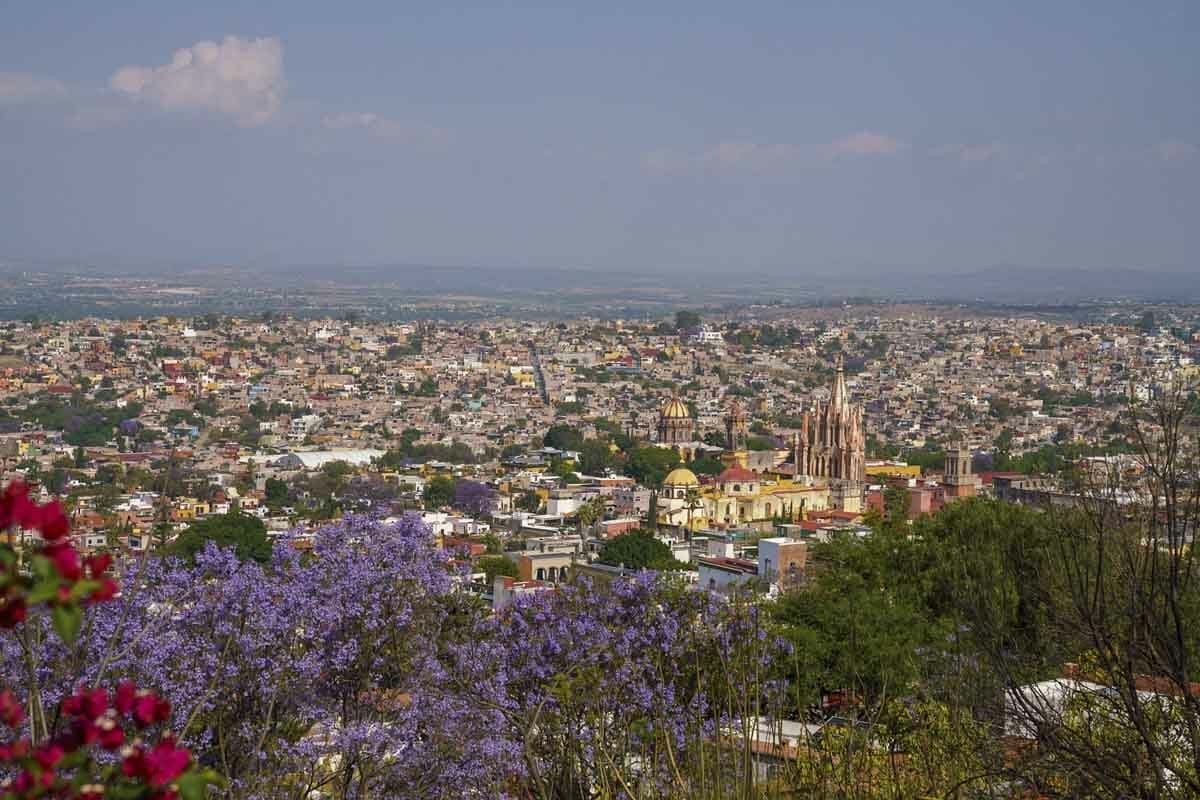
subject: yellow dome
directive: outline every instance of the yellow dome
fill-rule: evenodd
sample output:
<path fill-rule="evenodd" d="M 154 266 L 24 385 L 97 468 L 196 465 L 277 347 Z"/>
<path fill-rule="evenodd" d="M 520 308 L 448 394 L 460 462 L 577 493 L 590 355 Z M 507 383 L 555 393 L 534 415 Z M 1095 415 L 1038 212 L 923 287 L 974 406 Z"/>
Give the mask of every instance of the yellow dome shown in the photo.
<path fill-rule="evenodd" d="M 686 419 L 691 416 L 686 406 L 678 397 L 671 397 L 662 408 L 661 415 L 662 419 Z"/>
<path fill-rule="evenodd" d="M 696 476 L 691 470 L 681 467 L 675 469 L 668 474 L 663 482 L 663 486 L 699 486 L 699 482 Z"/>

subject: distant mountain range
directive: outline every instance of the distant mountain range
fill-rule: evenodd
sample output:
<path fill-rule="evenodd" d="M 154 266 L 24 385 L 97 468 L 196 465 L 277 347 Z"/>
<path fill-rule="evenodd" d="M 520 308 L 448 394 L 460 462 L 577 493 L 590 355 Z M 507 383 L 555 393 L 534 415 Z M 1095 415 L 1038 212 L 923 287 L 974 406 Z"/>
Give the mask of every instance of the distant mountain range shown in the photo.
<path fill-rule="evenodd" d="M 1200 269 L 1189 273 L 1144 270 L 1037 268 L 1004 265 L 955 273 L 927 272 L 916 269 L 849 269 L 824 274 L 809 270 L 762 272 L 749 268 L 724 271 L 604 270 L 414 265 L 326 265 L 275 267 L 246 267 L 234 265 L 174 268 L 152 267 L 120 268 L 0 261 L 0 272 L 11 286 L 37 275 L 57 280 L 76 278 L 150 281 L 163 285 L 203 287 L 217 292 L 240 287 L 267 291 L 328 290 L 340 295 L 372 289 L 422 297 L 470 297 L 481 301 L 518 299 L 541 303 L 689 303 L 732 305 L 769 301 L 806 302 L 847 298 L 911 301 L 941 301 L 1027 305 L 1047 305 L 1110 301 L 1200 303 Z"/>
<path fill-rule="evenodd" d="M 1200 271 L 1185 273 L 1139 270 L 1045 269 L 1009 266 L 998 266 L 955 275 L 925 274 L 882 280 L 880 288 L 890 295 L 962 301 L 1047 304 L 1102 300 L 1107 301 L 1125 299 L 1143 302 L 1200 302 Z"/>

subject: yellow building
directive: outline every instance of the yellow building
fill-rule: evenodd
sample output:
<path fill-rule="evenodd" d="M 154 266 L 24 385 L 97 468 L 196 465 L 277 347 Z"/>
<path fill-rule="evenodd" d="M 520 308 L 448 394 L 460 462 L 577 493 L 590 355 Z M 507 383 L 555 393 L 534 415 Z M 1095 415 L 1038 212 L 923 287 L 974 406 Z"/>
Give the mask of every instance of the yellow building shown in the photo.
<path fill-rule="evenodd" d="M 867 477 L 886 478 L 919 478 L 921 474 L 921 466 L 895 462 L 880 462 L 878 463 L 868 463 L 865 468 Z"/>
<path fill-rule="evenodd" d="M 712 484 L 702 486 L 695 474 L 685 468 L 674 469 L 665 479 L 658 500 L 658 523 L 687 528 L 694 531 L 768 521 L 782 517 L 793 520 L 803 519 L 809 512 L 827 510 L 830 506 L 830 488 L 824 483 L 802 483 L 789 480 L 772 480 L 735 464 L 724 470 Z"/>

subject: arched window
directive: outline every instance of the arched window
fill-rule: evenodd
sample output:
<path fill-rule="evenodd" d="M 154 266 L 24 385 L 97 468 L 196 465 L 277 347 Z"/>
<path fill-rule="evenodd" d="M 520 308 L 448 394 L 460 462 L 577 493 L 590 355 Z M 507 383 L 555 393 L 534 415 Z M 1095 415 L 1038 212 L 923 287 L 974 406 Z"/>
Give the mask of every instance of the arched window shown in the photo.
<path fill-rule="evenodd" d="M 557 576 L 557 571 L 555 567 L 548 567 L 548 579 L 551 581 L 555 581 Z"/>
<path fill-rule="evenodd" d="M 536 580 L 540 581 L 545 579 L 545 568 L 538 568 L 536 571 Z"/>
<path fill-rule="evenodd" d="M 733 488 L 733 490 L 736 494 L 736 492 L 740 492 L 741 490 L 740 484 L 735 484 Z"/>

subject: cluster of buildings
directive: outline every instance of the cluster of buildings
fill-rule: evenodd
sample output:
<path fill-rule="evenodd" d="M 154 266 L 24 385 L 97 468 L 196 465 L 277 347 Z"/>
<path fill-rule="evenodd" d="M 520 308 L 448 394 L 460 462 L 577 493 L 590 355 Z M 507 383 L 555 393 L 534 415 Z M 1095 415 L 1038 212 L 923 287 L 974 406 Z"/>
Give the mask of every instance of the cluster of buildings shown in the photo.
<path fill-rule="evenodd" d="M 1149 399 L 1164 381 L 1192 381 L 1200 353 L 1200 321 L 1193 310 L 1110 307 L 1083 320 L 1004 318 L 945 308 L 796 309 L 751 306 L 684 332 L 653 322 L 586 320 L 551 322 L 503 319 L 467 324 L 308 320 L 281 317 L 106 320 L 0 323 L 0 456 L 6 477 L 20 476 L 70 500 L 79 532 L 94 546 L 140 549 L 174 537 L 196 519 L 236 510 L 261 517 L 270 531 L 292 530 L 354 507 L 365 485 L 397 510 L 420 510 L 441 537 L 465 541 L 491 535 L 509 547 L 518 585 L 561 580 L 565 566 L 588 564 L 607 540 L 633 529 L 654 529 L 706 586 L 752 578 L 778 584 L 804 571 L 799 545 L 838 529 L 863 530 L 862 516 L 882 507 L 888 486 L 907 490 L 911 516 L 983 491 L 1026 503 L 1066 492 L 1054 470 L 1018 469 L 1028 455 L 1056 447 L 1073 458 L 1117 458 L 1126 436 L 1122 416 L 1127 398 Z M 470 513 L 436 491 L 438 482 L 470 481 L 489 486 L 495 500 L 490 514 Z M 631 468 L 639 448 L 669 453 L 670 467 L 653 480 Z M 570 441 L 548 441 L 551 430 L 567 430 Z"/>

